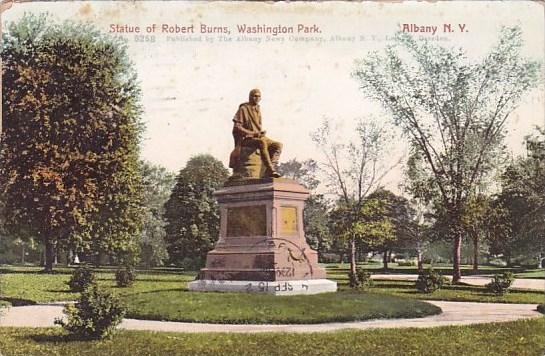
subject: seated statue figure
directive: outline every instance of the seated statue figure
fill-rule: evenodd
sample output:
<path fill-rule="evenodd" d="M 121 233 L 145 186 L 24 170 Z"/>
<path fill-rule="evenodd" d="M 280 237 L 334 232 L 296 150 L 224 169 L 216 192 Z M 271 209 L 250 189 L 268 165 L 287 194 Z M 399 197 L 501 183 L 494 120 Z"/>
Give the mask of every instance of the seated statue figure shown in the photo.
<path fill-rule="evenodd" d="M 282 148 L 282 144 L 265 136 L 266 132 L 262 127 L 262 119 L 259 104 L 261 97 L 261 93 L 259 89 L 252 89 L 249 94 L 249 102 L 241 104 L 233 119 L 234 124 L 232 133 L 234 138 L 235 147 L 230 156 L 229 168 L 233 168 L 233 179 L 259 178 L 271 177 L 276 178 L 281 177 L 276 168 Z"/>

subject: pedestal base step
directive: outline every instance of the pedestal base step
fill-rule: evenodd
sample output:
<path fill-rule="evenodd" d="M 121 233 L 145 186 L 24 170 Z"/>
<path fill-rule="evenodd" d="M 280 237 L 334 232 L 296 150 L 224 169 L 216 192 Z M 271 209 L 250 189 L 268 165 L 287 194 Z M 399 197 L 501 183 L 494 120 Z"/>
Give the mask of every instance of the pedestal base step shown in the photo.
<path fill-rule="evenodd" d="M 188 283 L 189 290 L 194 291 L 236 292 L 247 293 L 258 293 L 278 295 L 284 295 L 315 294 L 330 292 L 335 292 L 337 289 L 337 283 L 326 279 L 316 279 L 312 280 L 271 281 L 245 281 L 223 280 L 198 280 Z"/>

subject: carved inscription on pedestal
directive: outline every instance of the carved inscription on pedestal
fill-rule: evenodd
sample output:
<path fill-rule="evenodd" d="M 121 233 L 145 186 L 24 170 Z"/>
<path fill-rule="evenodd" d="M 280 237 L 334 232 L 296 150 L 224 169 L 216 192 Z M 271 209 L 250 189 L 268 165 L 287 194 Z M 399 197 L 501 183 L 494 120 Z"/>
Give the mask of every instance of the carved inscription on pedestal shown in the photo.
<path fill-rule="evenodd" d="M 227 237 L 258 236 L 264 236 L 267 234 L 266 217 L 266 205 L 255 205 L 257 206 L 233 207 L 227 208 Z"/>
<path fill-rule="evenodd" d="M 280 234 L 283 236 L 298 236 L 297 215 L 297 208 L 292 206 L 281 206 L 280 209 Z"/>

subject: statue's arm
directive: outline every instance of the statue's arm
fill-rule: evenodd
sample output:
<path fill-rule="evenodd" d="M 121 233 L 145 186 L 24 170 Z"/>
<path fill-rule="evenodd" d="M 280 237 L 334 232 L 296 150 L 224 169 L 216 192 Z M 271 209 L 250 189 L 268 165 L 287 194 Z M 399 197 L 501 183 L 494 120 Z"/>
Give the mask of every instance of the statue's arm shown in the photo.
<path fill-rule="evenodd" d="M 247 129 L 243 126 L 242 110 L 240 107 L 233 119 L 234 124 L 233 129 L 233 134 L 235 135 L 239 135 L 243 137 L 260 137 L 260 133 Z"/>
<path fill-rule="evenodd" d="M 250 130 L 244 128 L 241 123 L 239 123 L 235 121 L 234 123 L 233 132 L 234 134 L 238 134 L 244 137 L 254 137 L 256 133 Z"/>

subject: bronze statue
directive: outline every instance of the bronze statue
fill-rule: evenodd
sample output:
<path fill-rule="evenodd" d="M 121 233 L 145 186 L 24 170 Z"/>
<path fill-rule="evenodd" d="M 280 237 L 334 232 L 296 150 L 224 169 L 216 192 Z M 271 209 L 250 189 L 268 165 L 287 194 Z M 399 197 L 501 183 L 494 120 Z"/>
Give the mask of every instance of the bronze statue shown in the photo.
<path fill-rule="evenodd" d="M 241 104 L 233 119 L 234 124 L 232 133 L 234 138 L 235 147 L 230 156 L 229 168 L 233 168 L 233 178 L 258 178 L 271 177 L 276 178 L 280 176 L 275 167 L 278 161 L 282 148 L 282 144 L 265 136 L 266 132 L 262 127 L 262 119 L 259 104 L 261 97 L 261 93 L 259 89 L 252 89 L 249 94 L 249 102 Z"/>

